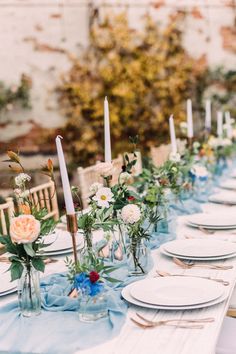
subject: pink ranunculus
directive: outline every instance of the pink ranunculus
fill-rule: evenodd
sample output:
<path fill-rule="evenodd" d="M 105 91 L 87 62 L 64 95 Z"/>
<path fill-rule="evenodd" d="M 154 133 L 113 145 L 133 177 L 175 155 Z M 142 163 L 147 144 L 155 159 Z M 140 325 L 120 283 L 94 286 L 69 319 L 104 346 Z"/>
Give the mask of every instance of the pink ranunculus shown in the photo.
<path fill-rule="evenodd" d="M 20 244 L 32 243 L 33 242 L 37 239 L 40 233 L 40 221 L 36 220 L 34 216 L 30 215 L 21 215 L 17 217 L 16 217 L 11 220 L 10 227 L 10 236 L 13 242 Z"/>

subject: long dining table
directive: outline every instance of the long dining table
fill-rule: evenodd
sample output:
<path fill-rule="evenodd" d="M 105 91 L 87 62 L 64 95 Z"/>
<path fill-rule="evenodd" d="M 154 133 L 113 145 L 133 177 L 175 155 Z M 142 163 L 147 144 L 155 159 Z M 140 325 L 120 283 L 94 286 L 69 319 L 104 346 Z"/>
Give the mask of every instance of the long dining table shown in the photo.
<path fill-rule="evenodd" d="M 160 270 L 175 274 L 186 275 L 195 275 L 206 276 L 225 279 L 229 284 L 226 288 L 228 296 L 226 300 L 216 305 L 200 309 L 180 311 L 169 311 L 146 309 L 129 304 L 129 307 L 125 323 L 119 335 L 113 339 L 98 346 L 76 352 L 84 354 L 188 354 L 214 354 L 218 338 L 224 318 L 226 314 L 235 285 L 236 281 L 236 257 L 221 261 L 213 261 L 214 264 L 222 263 L 226 265 L 232 265 L 233 269 L 225 270 L 199 269 L 198 268 L 184 269 L 181 268 L 173 262 L 172 258 L 162 255 L 159 249 L 155 249 L 151 253 L 154 263 L 153 267 L 149 272 L 148 277 L 154 277 L 157 275 L 156 271 Z M 144 315 L 151 320 L 184 319 L 196 319 L 214 317 L 214 322 L 204 324 L 204 329 L 196 329 L 180 328 L 168 326 L 162 326 L 154 328 L 144 329 L 138 327 L 131 321 L 131 317 L 134 317 L 136 312 Z M 230 242 L 236 242 L 236 235 L 233 230 L 221 231 L 217 231 L 212 234 L 207 234 L 200 230 L 191 228 L 186 225 L 186 216 L 179 216 L 177 219 L 177 230 L 176 228 L 177 239 L 205 238 L 210 239 L 214 242 L 214 239 L 228 240 Z M 60 256 L 57 263 L 47 264 L 45 275 L 66 270 L 62 255 Z M 203 206 L 204 212 L 211 212 L 223 210 L 233 212 L 236 208 L 222 205 L 218 205 L 209 203 Z M 0 307 L 16 298 L 16 293 L 8 296 L 0 298 Z M 4 266 L 0 263 L 0 269 Z"/>

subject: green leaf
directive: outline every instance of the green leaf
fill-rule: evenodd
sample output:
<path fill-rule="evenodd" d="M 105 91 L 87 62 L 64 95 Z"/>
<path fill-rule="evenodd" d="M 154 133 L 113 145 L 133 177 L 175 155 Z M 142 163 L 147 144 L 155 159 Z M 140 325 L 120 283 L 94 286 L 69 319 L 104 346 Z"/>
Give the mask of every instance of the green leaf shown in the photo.
<path fill-rule="evenodd" d="M 35 256 L 35 252 L 32 247 L 32 244 L 30 243 L 25 244 L 23 246 L 25 251 L 30 257 L 34 257 Z"/>
<path fill-rule="evenodd" d="M 104 277 L 106 280 L 112 283 L 116 283 L 122 281 L 111 277 Z"/>
<path fill-rule="evenodd" d="M 10 269 L 11 273 L 11 281 L 13 281 L 21 278 L 23 271 L 24 268 L 21 262 L 13 261 L 9 269 Z"/>
<path fill-rule="evenodd" d="M 7 237 L 5 236 L 0 236 L 0 243 L 3 244 L 3 245 L 8 243 Z"/>
<path fill-rule="evenodd" d="M 41 272 L 44 272 L 45 268 L 45 266 L 44 262 L 42 258 L 34 258 L 30 261 L 32 261 L 32 264 L 35 269 Z"/>
<path fill-rule="evenodd" d="M 86 225 L 87 221 L 87 216 L 86 214 L 81 216 L 78 218 L 78 226 L 80 229 L 84 229 Z"/>
<path fill-rule="evenodd" d="M 9 259 L 11 262 L 14 261 L 20 262 L 20 258 L 17 256 L 13 256 L 9 257 Z"/>

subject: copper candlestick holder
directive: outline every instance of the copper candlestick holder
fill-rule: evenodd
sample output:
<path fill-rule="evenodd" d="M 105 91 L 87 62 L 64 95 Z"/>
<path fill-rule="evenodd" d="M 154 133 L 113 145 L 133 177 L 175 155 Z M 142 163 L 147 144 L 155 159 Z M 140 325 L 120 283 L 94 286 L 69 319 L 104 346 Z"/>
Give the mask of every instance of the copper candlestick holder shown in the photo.
<path fill-rule="evenodd" d="M 76 235 L 78 230 L 78 226 L 77 221 L 76 214 L 69 214 L 71 215 L 66 215 L 67 221 L 67 228 L 68 232 L 70 232 L 72 239 L 73 252 L 74 258 L 75 263 L 77 263 L 78 259 L 77 254 Z"/>
<path fill-rule="evenodd" d="M 188 138 L 187 140 L 187 144 L 189 149 L 192 150 L 193 144 L 193 138 Z"/>

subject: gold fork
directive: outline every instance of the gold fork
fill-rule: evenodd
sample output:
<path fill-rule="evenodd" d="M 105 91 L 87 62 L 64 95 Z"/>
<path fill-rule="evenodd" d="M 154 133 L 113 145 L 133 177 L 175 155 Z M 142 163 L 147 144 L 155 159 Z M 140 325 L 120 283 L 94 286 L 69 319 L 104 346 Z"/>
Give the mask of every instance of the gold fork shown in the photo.
<path fill-rule="evenodd" d="M 206 279 L 214 281 L 221 283 L 225 286 L 228 286 L 230 284 L 229 282 L 219 278 L 214 278 L 206 276 L 195 275 L 181 274 L 173 274 L 163 271 L 156 270 L 156 272 L 159 276 L 163 277 L 170 276 L 193 277 L 199 278 Z"/>
<path fill-rule="evenodd" d="M 212 317 L 203 318 L 199 319 L 173 319 L 158 321 L 154 321 L 150 320 L 136 312 L 136 315 L 141 319 L 150 324 L 163 323 L 163 324 L 171 322 L 179 322 L 184 323 L 182 322 L 193 323 L 210 323 L 215 321 L 216 320 Z"/>
<path fill-rule="evenodd" d="M 208 235 L 212 235 L 215 234 L 215 231 L 203 228 L 204 227 L 198 227 L 199 230 L 204 233 Z"/>
<path fill-rule="evenodd" d="M 142 323 L 131 317 L 130 316 L 131 321 L 137 325 L 139 327 L 143 329 L 150 328 L 152 328 L 164 325 L 165 326 L 170 326 L 179 328 L 196 329 L 203 329 L 204 327 L 203 325 L 197 324 L 198 325 L 191 324 L 187 324 L 169 323 L 163 323 L 163 321 L 160 321 L 160 323 L 152 324 L 148 324 Z"/>
<path fill-rule="evenodd" d="M 174 263 L 184 269 L 190 269 L 194 267 L 203 268 L 213 269 L 218 270 L 228 270 L 233 268 L 233 266 L 231 265 L 228 266 L 220 265 L 204 264 L 206 263 L 197 264 L 193 261 L 190 261 L 187 263 L 175 257 L 173 257 L 173 259 Z"/>

